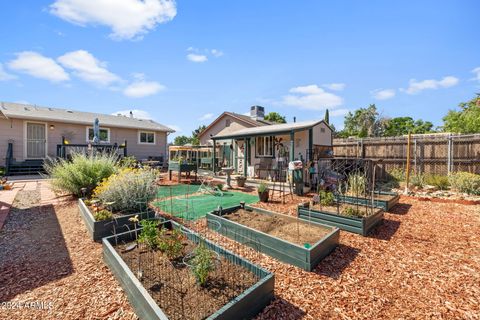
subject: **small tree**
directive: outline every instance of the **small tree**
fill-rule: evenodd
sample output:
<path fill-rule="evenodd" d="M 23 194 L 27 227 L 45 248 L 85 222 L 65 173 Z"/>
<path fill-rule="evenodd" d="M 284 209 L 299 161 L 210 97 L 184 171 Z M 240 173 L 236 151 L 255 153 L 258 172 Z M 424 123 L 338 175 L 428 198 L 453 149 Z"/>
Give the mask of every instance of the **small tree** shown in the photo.
<path fill-rule="evenodd" d="M 184 135 L 179 136 L 175 137 L 173 144 L 177 146 L 182 146 L 186 144 L 191 143 L 191 138 Z"/>
<path fill-rule="evenodd" d="M 480 98 L 476 97 L 467 102 L 463 102 L 459 104 L 460 110 L 458 111 L 450 110 L 447 115 L 443 119 L 444 124 L 442 129 L 446 132 L 465 133 L 480 133 L 480 108 L 479 104 Z"/>
<path fill-rule="evenodd" d="M 329 111 L 327 108 L 325 112 L 324 120 L 328 125 L 329 123 Z"/>
<path fill-rule="evenodd" d="M 275 112 L 271 112 L 266 115 L 265 115 L 264 119 L 271 122 L 280 123 L 286 123 L 286 121 L 285 116 L 281 116 L 279 113 Z"/>

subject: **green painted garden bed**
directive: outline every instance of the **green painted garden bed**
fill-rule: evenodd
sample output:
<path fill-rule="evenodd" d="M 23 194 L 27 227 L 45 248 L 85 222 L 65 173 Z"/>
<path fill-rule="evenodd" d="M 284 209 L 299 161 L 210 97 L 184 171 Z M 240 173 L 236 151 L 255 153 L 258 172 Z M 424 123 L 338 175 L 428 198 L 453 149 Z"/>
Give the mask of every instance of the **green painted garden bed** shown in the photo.
<path fill-rule="evenodd" d="M 224 216 L 241 209 L 240 205 L 224 209 L 220 212 L 216 211 L 207 214 L 207 223 L 209 227 L 230 238 L 286 263 L 294 265 L 308 271 L 313 270 L 318 263 L 326 256 L 335 249 L 339 241 L 339 228 L 331 227 L 313 221 L 311 225 L 330 229 L 326 236 L 308 247 L 299 245 L 279 238 L 263 232 L 224 218 Z M 277 216 L 297 222 L 296 218 L 249 206 L 245 206 L 245 210 L 251 210 L 263 214 L 273 216 Z"/>
<path fill-rule="evenodd" d="M 308 204 L 298 206 L 297 210 L 299 218 L 308 221 L 316 222 L 337 227 L 343 230 L 367 236 L 368 232 L 383 220 L 383 210 L 377 208 L 376 212 L 366 217 L 351 217 L 337 214 L 332 212 L 320 211 L 316 209 L 311 209 L 310 211 Z"/>
<path fill-rule="evenodd" d="M 394 206 L 398 203 L 400 197 L 397 193 L 391 192 L 375 192 L 373 196 L 373 205 L 374 207 L 383 209 L 384 211 L 388 211 Z M 371 196 L 367 197 L 360 197 L 345 195 L 335 195 L 336 200 L 344 203 L 364 205 L 372 205 L 372 201 Z"/>
<path fill-rule="evenodd" d="M 214 251 L 231 262 L 259 276 L 259 280 L 252 286 L 211 315 L 206 319 L 251 319 L 265 308 L 274 299 L 274 274 L 238 256 L 233 253 L 218 246 L 207 240 L 202 239 L 199 235 L 191 231 L 172 221 L 167 221 L 163 224 L 168 228 L 180 228 L 185 231 L 187 238 L 195 243 L 204 242 L 210 250 Z M 141 319 L 169 319 L 149 293 L 123 260 L 115 249 L 116 243 L 129 242 L 135 239 L 135 230 L 112 236 L 103 239 L 103 259 L 110 269 L 126 293 L 129 300 L 137 315 Z M 141 229 L 136 230 L 138 233 Z"/>
<path fill-rule="evenodd" d="M 93 215 L 82 199 L 78 199 L 78 206 L 80 214 L 86 226 L 88 232 L 92 240 L 97 241 L 101 241 L 102 238 L 110 236 L 115 233 L 119 233 L 127 231 L 134 228 L 134 224 L 128 219 L 138 214 L 131 214 L 125 215 L 111 219 L 107 220 L 100 221 L 96 221 Z M 139 219 L 143 219 L 154 218 L 156 214 L 152 211 L 150 211 L 145 213 L 139 214 Z"/>

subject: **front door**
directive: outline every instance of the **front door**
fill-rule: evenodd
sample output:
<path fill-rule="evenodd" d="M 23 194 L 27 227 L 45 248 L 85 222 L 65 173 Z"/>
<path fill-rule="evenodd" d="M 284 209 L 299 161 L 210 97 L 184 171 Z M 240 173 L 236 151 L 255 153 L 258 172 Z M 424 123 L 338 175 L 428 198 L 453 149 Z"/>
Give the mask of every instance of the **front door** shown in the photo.
<path fill-rule="evenodd" d="M 32 159 L 38 159 L 46 157 L 46 124 L 38 123 L 27 123 L 27 142 L 26 140 L 27 146 L 27 158 Z"/>

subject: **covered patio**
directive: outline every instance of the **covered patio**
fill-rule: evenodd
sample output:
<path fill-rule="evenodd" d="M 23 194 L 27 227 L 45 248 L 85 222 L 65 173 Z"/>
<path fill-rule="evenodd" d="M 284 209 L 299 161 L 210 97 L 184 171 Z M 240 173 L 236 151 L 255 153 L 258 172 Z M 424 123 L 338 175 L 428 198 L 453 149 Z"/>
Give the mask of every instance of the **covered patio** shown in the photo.
<path fill-rule="evenodd" d="M 233 167 L 235 172 L 246 177 L 281 181 L 285 179 L 289 162 L 297 160 L 304 162 L 331 156 L 332 136 L 332 131 L 328 124 L 321 120 L 312 120 L 307 121 L 272 125 L 242 129 L 232 133 L 216 135 L 212 137 L 215 158 L 215 151 L 220 141 L 233 140 Z M 214 172 L 221 170 L 214 159 L 212 163 Z"/>

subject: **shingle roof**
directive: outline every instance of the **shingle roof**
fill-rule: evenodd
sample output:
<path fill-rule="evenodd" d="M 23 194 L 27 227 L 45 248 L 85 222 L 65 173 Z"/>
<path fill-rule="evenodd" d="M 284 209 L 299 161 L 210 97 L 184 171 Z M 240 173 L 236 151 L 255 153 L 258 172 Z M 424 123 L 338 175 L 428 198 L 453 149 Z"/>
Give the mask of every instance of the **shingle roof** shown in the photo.
<path fill-rule="evenodd" d="M 302 130 L 311 128 L 318 124 L 325 122 L 322 120 L 311 120 L 307 121 L 291 123 L 278 124 L 241 129 L 233 133 L 227 134 L 220 134 L 213 137 L 215 139 L 225 139 L 240 138 L 244 137 L 265 135 L 282 134 L 294 131 Z"/>
<path fill-rule="evenodd" d="M 121 115 L 122 116 L 71 110 L 54 108 L 15 103 L 2 102 L 0 106 L 0 111 L 6 118 L 15 118 L 35 120 L 50 121 L 79 124 L 92 125 L 93 121 L 98 118 L 101 126 L 141 129 L 145 129 L 168 132 L 175 132 L 173 129 L 158 123 L 152 120 L 133 118 Z"/>

